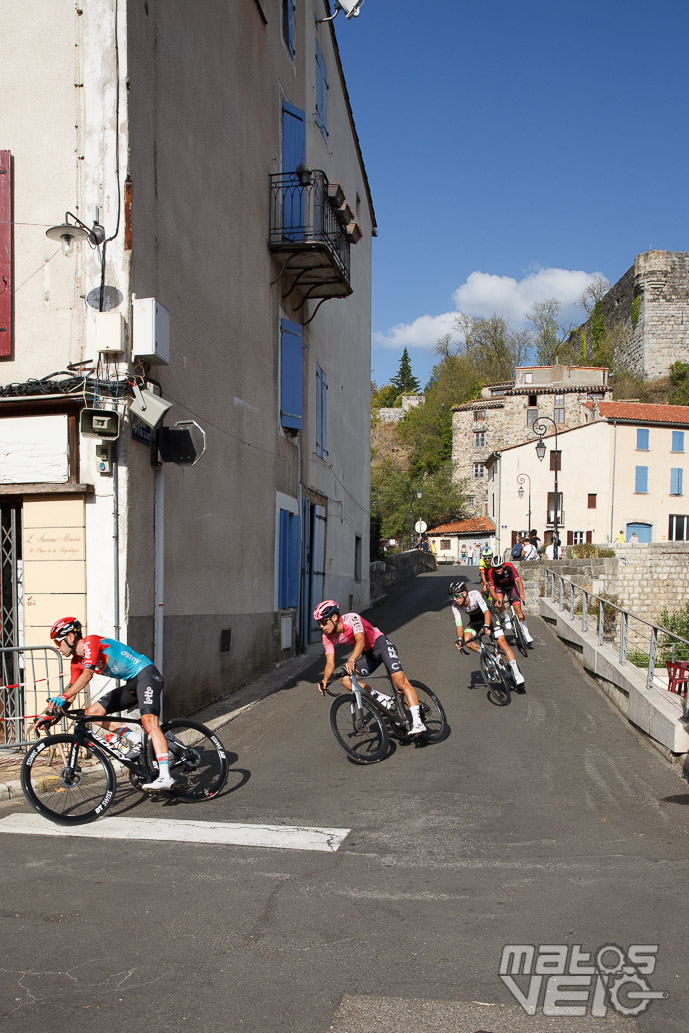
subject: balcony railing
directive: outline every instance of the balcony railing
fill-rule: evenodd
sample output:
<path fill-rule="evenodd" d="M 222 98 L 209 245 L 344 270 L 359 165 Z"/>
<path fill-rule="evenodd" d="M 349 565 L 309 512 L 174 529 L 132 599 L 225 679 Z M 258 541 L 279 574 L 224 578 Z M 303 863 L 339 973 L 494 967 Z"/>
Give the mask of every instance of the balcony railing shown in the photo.
<path fill-rule="evenodd" d="M 323 298 L 346 297 L 352 293 L 350 278 L 350 232 L 342 220 L 341 207 L 336 207 L 329 195 L 329 181 L 321 170 L 307 170 L 308 183 L 301 184 L 296 173 L 278 173 L 270 176 L 270 228 L 269 247 L 276 257 L 284 260 L 282 273 L 288 273 L 292 278 L 291 290 L 297 287 L 305 298 Z"/>

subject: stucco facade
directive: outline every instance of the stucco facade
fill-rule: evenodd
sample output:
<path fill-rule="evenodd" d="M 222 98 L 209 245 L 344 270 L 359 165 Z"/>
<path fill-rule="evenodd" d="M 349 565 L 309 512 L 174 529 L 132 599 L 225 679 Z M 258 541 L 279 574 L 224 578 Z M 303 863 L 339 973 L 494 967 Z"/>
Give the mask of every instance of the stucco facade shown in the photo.
<path fill-rule="evenodd" d="M 288 26 L 280 0 L 211 0 L 194 6 L 180 0 L 89 0 L 77 9 L 68 0 L 31 0 L 21 8 L 2 2 L 5 48 L 2 76 L 8 102 L 0 146 L 12 152 L 14 307 L 11 354 L 0 362 L 0 416 L 34 420 L 48 410 L 69 416 L 68 471 L 62 483 L 0 476 L 0 499 L 13 499 L 21 514 L 24 550 L 43 519 L 46 541 L 80 527 L 77 560 L 66 547 L 52 563 L 72 563 L 68 591 L 63 568 L 45 566 L 26 586 L 25 642 L 44 642 L 52 619 L 68 610 L 86 620 L 90 629 L 119 637 L 152 656 L 163 668 L 172 707 L 187 709 L 225 693 L 296 650 L 315 633 L 308 616 L 314 595 L 328 594 L 357 609 L 368 604 L 369 411 L 371 243 L 375 217 L 335 38 L 326 0 L 303 0 Z M 164 424 L 194 420 L 207 434 L 207 452 L 195 466 L 164 462 L 130 421 L 131 378 L 173 404 Z M 88 359 L 99 363 L 100 398 L 56 391 L 48 402 L 5 392 L 7 385 L 43 377 Z M 169 365 L 139 360 L 132 320 L 132 297 L 157 299 L 170 313 Z M 79 412 L 85 401 L 121 412 L 113 475 L 98 473 L 97 440 L 78 434 Z M 280 253 L 268 246 L 276 225 L 269 198 L 279 197 L 278 218 L 285 220 L 287 189 L 305 220 L 309 205 L 337 226 L 337 255 L 323 234 L 311 248 L 293 213 Z M 69 259 L 44 232 L 67 212 L 105 227 L 105 250 L 78 241 Z M 308 185 L 275 188 L 276 177 L 296 167 L 284 168 L 288 114 L 298 125 Z M 106 357 L 99 351 L 104 311 L 122 313 L 125 350 Z M 326 287 L 306 286 L 284 256 L 289 247 L 325 268 Z M 328 184 L 340 184 L 341 198 L 330 198 Z"/>

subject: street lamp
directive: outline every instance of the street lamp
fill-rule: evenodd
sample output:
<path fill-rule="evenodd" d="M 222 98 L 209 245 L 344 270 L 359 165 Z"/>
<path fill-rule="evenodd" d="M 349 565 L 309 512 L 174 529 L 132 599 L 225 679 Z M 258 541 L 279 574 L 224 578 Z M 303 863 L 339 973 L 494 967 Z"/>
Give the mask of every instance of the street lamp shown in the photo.
<path fill-rule="evenodd" d="M 521 500 L 524 496 L 524 481 L 527 480 L 529 485 L 528 490 L 528 533 L 531 534 L 531 487 L 530 476 L 527 474 L 523 473 L 517 476 L 517 481 L 520 486 L 518 489 L 518 495 Z M 542 445 L 542 441 L 538 443 Z"/>
<path fill-rule="evenodd" d="M 558 515 L 559 494 L 558 489 L 558 472 L 560 456 L 557 441 L 557 425 L 554 419 L 541 415 L 533 425 L 533 431 L 539 438 L 536 450 L 539 461 L 543 462 L 546 452 L 546 448 L 543 438 L 547 431 L 546 421 L 553 424 L 555 435 L 555 449 L 556 457 L 554 473 L 554 499 L 553 522 L 553 555 L 555 559 L 559 558 Z"/>
<path fill-rule="evenodd" d="M 413 499 L 415 494 L 418 499 L 422 499 L 422 491 L 417 489 L 416 493 L 410 484 L 409 493 L 409 548 L 412 549 L 413 545 Z"/>

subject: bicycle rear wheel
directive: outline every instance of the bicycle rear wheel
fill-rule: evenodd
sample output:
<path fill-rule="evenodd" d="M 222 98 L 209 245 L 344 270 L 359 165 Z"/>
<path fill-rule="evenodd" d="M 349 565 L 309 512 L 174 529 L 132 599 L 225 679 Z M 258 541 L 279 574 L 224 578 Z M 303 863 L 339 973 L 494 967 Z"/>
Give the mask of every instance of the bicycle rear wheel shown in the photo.
<path fill-rule="evenodd" d="M 512 620 L 516 643 L 520 652 L 524 657 L 528 656 L 529 651 L 528 647 L 521 622 L 518 616 L 514 613 Z"/>
<path fill-rule="evenodd" d="M 506 677 L 497 661 L 493 657 L 482 654 L 480 658 L 481 671 L 485 682 L 488 686 L 488 698 L 494 705 L 505 706 L 511 704 L 511 693 Z"/>
<path fill-rule="evenodd" d="M 90 743 L 88 747 L 79 743 L 75 735 L 61 734 L 41 738 L 26 754 L 21 767 L 20 778 L 24 794 L 29 803 L 45 818 L 62 825 L 76 825 L 92 822 L 103 815 L 114 799 L 116 777 L 108 757 Z M 46 765 L 51 747 L 57 750 L 53 766 Z"/>
<path fill-rule="evenodd" d="M 440 701 L 434 692 L 422 682 L 410 679 L 410 683 L 416 691 L 419 699 L 421 719 L 426 726 L 426 731 L 420 734 L 419 738 L 429 743 L 436 743 L 441 741 L 445 738 L 448 729 L 446 713 Z"/>
<path fill-rule="evenodd" d="M 377 711 L 373 704 L 366 697 L 362 697 L 362 710 L 358 710 L 355 696 L 349 692 L 336 697 L 330 709 L 330 724 L 337 741 L 354 761 L 361 764 L 369 764 L 378 762 L 386 756 L 389 750 L 389 736 L 385 720 Z"/>
<path fill-rule="evenodd" d="M 216 796 L 222 789 L 228 777 L 228 763 L 223 745 L 217 736 L 203 724 L 185 719 L 172 719 L 161 726 L 169 747 L 170 774 L 176 781 L 171 790 L 172 796 L 191 801 L 206 800 Z"/>

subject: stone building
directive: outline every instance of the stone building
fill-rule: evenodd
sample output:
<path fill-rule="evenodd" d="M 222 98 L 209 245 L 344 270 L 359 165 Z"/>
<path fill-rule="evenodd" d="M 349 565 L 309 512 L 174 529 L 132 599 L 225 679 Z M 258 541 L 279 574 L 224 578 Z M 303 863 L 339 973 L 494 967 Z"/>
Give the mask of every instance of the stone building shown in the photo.
<path fill-rule="evenodd" d="M 480 400 L 453 407 L 453 433 L 452 456 L 455 479 L 468 478 L 470 483 L 469 502 L 473 516 L 492 516 L 487 507 L 488 499 L 485 462 L 492 453 L 528 440 L 537 440 L 533 427 L 540 417 L 545 417 L 548 432 L 553 429 L 552 420 L 560 431 L 579 425 L 584 421 L 582 402 L 610 400 L 613 395 L 608 383 L 608 370 L 604 368 L 554 365 L 542 367 L 521 367 L 516 370 L 515 381 L 484 386 Z"/>
<path fill-rule="evenodd" d="M 620 339 L 616 343 L 616 358 L 637 374 L 652 378 L 665 375 L 674 361 L 689 361 L 689 252 L 675 252 L 650 250 L 637 256 L 632 267 L 615 283 L 601 301 L 599 310 L 572 333 L 578 338 L 582 356 L 591 357 L 597 333 L 603 328 L 607 334 L 619 327 Z"/>

